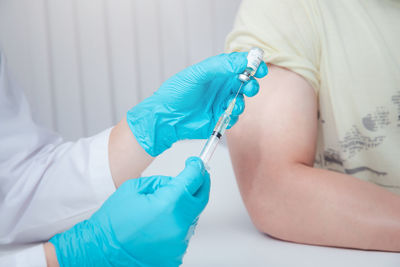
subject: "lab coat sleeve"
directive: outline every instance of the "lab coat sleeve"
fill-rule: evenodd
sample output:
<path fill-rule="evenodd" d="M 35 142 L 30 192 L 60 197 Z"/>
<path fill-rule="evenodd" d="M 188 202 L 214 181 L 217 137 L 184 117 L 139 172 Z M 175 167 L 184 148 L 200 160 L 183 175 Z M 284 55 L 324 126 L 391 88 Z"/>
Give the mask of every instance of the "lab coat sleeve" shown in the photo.
<path fill-rule="evenodd" d="M 46 267 L 47 265 L 43 247 L 44 246 L 40 244 L 32 247 L 23 249 L 17 252 L 13 252 L 0 256 L 0 266 L 17 267 Z"/>
<path fill-rule="evenodd" d="M 32 120 L 29 107 L 23 93 L 6 73 L 4 56 L 0 56 L 0 222 L 0 251 L 3 246 L 42 242 L 46 241 L 56 234 L 70 228 L 75 224 L 89 217 L 115 190 L 108 163 L 108 143 L 110 128 L 95 136 L 81 139 L 75 142 L 65 142 L 56 134 L 39 126 Z"/>

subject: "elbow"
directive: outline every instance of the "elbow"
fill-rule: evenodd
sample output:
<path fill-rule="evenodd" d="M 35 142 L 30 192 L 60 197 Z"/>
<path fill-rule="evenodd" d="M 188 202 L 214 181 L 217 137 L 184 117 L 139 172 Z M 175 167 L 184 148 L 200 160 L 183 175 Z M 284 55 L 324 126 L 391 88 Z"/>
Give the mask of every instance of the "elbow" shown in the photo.
<path fill-rule="evenodd" d="M 290 239 L 285 231 L 287 229 L 286 220 L 282 218 L 277 214 L 279 213 L 275 208 L 274 210 L 263 203 L 259 203 L 255 204 L 250 204 L 246 205 L 251 219 L 253 224 L 258 231 L 264 234 L 266 234 L 275 238 L 286 240 Z"/>
<path fill-rule="evenodd" d="M 261 232 L 276 238 L 284 240 L 291 241 L 293 224 L 291 219 L 292 209 L 296 209 L 296 203 L 293 203 L 293 198 L 296 194 L 295 190 L 296 190 L 290 182 L 290 177 L 284 173 L 270 173 L 263 176 L 262 183 L 255 183 L 253 188 L 252 188 L 242 195 L 248 212 L 255 227 Z"/>
<path fill-rule="evenodd" d="M 290 237 L 285 232 L 285 221 L 281 221 L 276 218 L 272 217 L 266 218 L 268 219 L 260 218 L 264 215 L 255 214 L 257 213 L 251 213 L 250 216 L 253 223 L 253 224 L 258 231 L 269 236 L 282 240 L 290 241 Z"/>

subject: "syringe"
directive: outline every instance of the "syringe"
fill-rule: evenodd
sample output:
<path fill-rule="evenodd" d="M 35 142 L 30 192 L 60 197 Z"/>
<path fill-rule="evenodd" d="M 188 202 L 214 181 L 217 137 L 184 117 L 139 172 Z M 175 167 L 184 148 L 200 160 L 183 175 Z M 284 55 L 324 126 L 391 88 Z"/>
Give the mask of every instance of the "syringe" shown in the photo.
<path fill-rule="evenodd" d="M 225 111 L 220 117 L 211 135 L 207 141 L 200 154 L 200 158 L 201 158 L 205 166 L 208 166 L 208 163 L 216 149 L 217 146 L 230 122 L 230 117 L 236 102 L 236 99 L 243 85 L 250 80 L 250 79 L 256 72 L 263 58 L 264 51 L 261 49 L 256 47 L 250 48 L 247 58 L 247 66 L 244 72 L 238 77 L 241 82 L 241 84 L 234 98 L 229 105 Z"/>

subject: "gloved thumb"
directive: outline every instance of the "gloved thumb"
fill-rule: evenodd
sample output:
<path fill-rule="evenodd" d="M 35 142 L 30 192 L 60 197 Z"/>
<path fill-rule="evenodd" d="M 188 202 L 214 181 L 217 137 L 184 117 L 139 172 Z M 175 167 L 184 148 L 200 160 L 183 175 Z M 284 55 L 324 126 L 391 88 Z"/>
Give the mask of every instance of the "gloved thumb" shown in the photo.
<path fill-rule="evenodd" d="M 209 176 L 208 172 L 207 172 L 201 159 L 197 157 L 191 157 L 186 160 L 185 164 L 185 168 L 176 178 L 177 181 L 184 184 L 189 193 L 195 196 L 197 192 L 201 187 Z"/>
<path fill-rule="evenodd" d="M 139 194 L 151 194 L 153 193 L 160 188 L 168 184 L 172 179 L 171 177 L 167 176 L 162 176 L 158 175 L 156 176 L 144 177 L 133 179 L 131 179 L 125 182 L 121 187 L 125 184 L 130 184 L 131 188 L 132 191 Z"/>

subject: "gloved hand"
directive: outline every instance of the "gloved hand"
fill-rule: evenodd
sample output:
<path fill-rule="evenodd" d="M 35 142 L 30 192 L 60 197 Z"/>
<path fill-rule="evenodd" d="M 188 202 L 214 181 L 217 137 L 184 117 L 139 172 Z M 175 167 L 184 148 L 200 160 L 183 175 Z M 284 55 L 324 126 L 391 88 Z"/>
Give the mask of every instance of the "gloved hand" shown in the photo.
<path fill-rule="evenodd" d="M 129 180 L 121 185 L 118 189 L 91 218 L 78 224 L 66 231 L 53 237 L 50 241 L 55 247 L 58 260 L 61 266 L 176 266 L 180 265 L 199 215 L 207 204 L 209 196 L 210 184 L 209 174 L 205 169 L 201 160 L 195 156 L 187 160 L 185 169 L 176 177 L 156 176 Z"/>
<path fill-rule="evenodd" d="M 127 122 L 140 145 L 152 156 L 157 156 L 167 149 L 178 140 L 189 139 L 207 139 L 215 126 L 219 117 L 224 111 L 240 86 L 238 75 L 245 70 L 247 63 L 247 52 L 223 54 L 209 58 L 180 72 L 169 79 L 151 96 L 130 110 L 127 114 Z M 250 97 L 256 95 L 259 89 L 259 83 L 253 78 L 243 86 L 241 92 Z M 234 124 L 244 109 L 244 99 L 241 93 L 236 102 L 235 108 L 232 113 L 230 127 Z M 266 64 L 262 62 L 255 76 L 259 78 L 264 77 L 268 71 Z"/>

